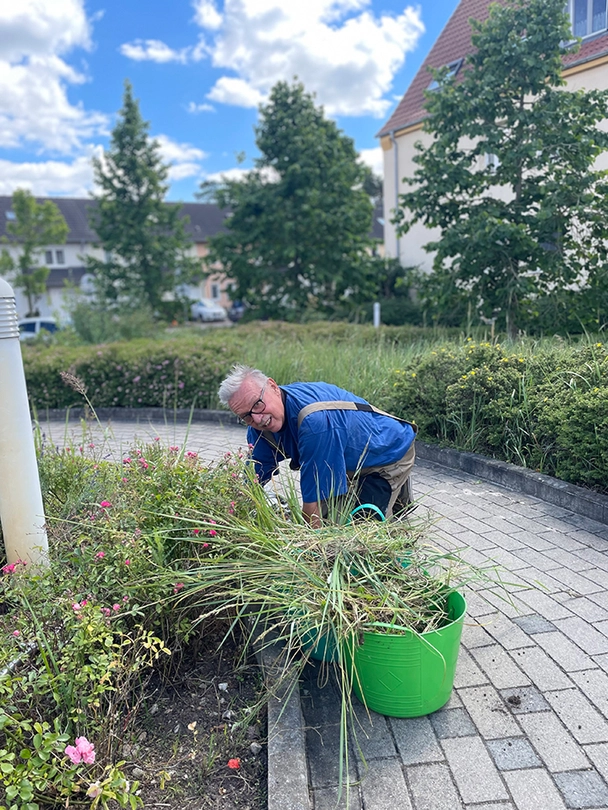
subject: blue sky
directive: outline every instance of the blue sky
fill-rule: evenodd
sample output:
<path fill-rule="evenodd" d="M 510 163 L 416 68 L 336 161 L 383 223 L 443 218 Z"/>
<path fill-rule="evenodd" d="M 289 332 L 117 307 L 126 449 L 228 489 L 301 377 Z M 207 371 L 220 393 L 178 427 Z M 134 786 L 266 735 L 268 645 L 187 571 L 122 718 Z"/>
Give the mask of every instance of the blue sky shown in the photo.
<path fill-rule="evenodd" d="M 379 171 L 382 163 L 376 134 L 399 101 L 433 43 L 457 5 L 458 0 L 426 0 L 412 5 L 396 0 L 78 0 L 23 0 L 0 4 L 0 194 L 11 194 L 19 186 L 42 196 L 87 196 L 93 188 L 91 156 L 102 154 L 122 103 L 123 81 L 129 78 L 151 133 L 160 143 L 163 159 L 171 166 L 169 199 L 191 201 L 201 181 L 246 170 L 256 156 L 254 133 L 258 107 L 276 81 L 298 77 L 355 144 L 363 159 Z M 245 163 L 238 164 L 237 153 L 246 153 Z"/>

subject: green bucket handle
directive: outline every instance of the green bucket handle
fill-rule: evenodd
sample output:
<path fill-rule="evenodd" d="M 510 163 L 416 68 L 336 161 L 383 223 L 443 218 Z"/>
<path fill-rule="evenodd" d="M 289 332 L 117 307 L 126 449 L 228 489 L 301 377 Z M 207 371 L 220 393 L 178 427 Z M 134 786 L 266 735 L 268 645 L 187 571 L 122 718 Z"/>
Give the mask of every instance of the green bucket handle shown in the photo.
<path fill-rule="evenodd" d="M 346 524 L 350 524 L 354 515 L 360 511 L 365 509 L 375 511 L 379 517 L 381 521 L 385 521 L 386 517 L 380 508 L 374 504 L 368 503 L 364 503 L 366 504 L 361 504 L 353 509 L 350 513 L 349 518 Z"/>

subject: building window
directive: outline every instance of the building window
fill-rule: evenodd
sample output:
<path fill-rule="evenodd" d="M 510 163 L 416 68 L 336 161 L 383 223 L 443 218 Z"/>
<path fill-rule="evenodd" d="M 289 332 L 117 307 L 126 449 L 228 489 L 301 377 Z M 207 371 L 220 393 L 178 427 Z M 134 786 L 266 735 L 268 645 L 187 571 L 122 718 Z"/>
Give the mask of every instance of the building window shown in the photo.
<path fill-rule="evenodd" d="M 461 58 L 450 63 L 444 66 L 446 72 L 443 80 L 445 81 L 452 78 L 456 76 L 464 60 Z M 433 91 L 439 88 L 439 84 L 436 79 L 433 78 L 429 84 L 426 90 Z"/>
<path fill-rule="evenodd" d="M 61 265 L 65 264 L 64 250 L 56 250 L 56 264 Z"/>
<path fill-rule="evenodd" d="M 572 23 L 572 29 L 575 37 L 585 37 L 604 30 L 607 28 L 607 19 L 606 14 L 607 0 L 569 0 L 569 10 Z"/>
<path fill-rule="evenodd" d="M 217 283 L 213 283 L 211 286 L 211 296 L 213 300 L 218 300 L 220 297 L 220 285 Z"/>
<path fill-rule="evenodd" d="M 12 221 L 16 221 L 16 216 L 15 212 L 11 209 L 10 209 L 5 212 L 5 216 L 7 220 Z"/>
<path fill-rule="evenodd" d="M 47 250 L 46 252 L 45 250 L 45 261 L 46 265 L 50 265 L 53 264 L 53 254 L 51 250 Z"/>

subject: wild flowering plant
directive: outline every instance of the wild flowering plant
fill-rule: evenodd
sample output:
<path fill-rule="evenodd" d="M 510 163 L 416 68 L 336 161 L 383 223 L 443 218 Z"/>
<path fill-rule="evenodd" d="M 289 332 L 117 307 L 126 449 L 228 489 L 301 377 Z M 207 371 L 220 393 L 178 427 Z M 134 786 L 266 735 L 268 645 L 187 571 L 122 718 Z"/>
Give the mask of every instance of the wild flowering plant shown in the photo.
<path fill-rule="evenodd" d="M 103 459 L 103 449 L 84 438 L 82 444 L 59 449 L 39 441 L 39 461 L 50 548 L 50 564 L 46 570 L 29 571 L 24 562 L 0 564 L 0 639 L 0 780 L 12 810 L 80 803 L 93 807 L 136 807 L 140 802 L 137 784 L 127 780 L 117 759 L 119 741 L 136 721 L 138 703 L 154 669 L 161 671 L 173 660 L 169 653 L 185 645 L 193 632 L 192 616 L 175 617 L 166 597 L 178 594 L 185 586 L 178 570 L 189 565 L 191 543 L 208 555 L 218 532 L 200 513 L 201 501 L 235 514 L 248 507 L 240 502 L 241 477 L 230 456 L 211 469 L 202 465 L 196 454 L 182 447 L 163 448 L 159 442 L 132 447 L 119 463 Z M 170 583 L 160 582 L 157 574 L 170 569 Z"/>

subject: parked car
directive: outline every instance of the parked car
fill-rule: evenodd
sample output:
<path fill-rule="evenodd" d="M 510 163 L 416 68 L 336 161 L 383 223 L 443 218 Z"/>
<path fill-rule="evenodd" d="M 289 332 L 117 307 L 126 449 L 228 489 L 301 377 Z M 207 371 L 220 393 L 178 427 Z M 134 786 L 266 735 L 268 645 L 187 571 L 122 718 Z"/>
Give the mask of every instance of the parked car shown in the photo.
<path fill-rule="evenodd" d="M 19 338 L 22 341 L 31 339 L 35 337 L 43 331 L 51 334 L 57 331 L 59 328 L 55 319 L 51 317 L 30 317 L 19 320 L 18 324 L 20 333 Z"/>
<path fill-rule="evenodd" d="M 244 303 L 240 301 L 234 301 L 228 311 L 228 317 L 231 321 L 235 323 L 241 319 L 244 313 L 246 308 Z"/>
<path fill-rule="evenodd" d="M 212 300 L 204 298 L 197 301 L 191 305 L 191 317 L 195 320 L 203 322 L 224 321 L 227 317 L 227 312 L 225 308 Z"/>

